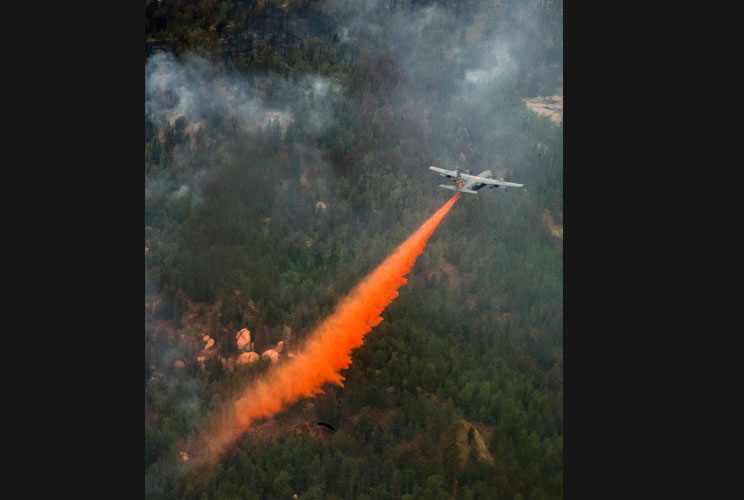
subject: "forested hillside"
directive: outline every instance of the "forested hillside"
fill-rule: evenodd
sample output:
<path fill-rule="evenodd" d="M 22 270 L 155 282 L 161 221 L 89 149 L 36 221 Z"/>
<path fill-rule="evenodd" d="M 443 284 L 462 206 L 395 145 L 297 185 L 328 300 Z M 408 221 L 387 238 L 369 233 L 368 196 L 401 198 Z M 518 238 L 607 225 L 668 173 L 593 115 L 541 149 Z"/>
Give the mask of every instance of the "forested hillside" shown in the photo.
<path fill-rule="evenodd" d="M 204 1 L 152 0 L 145 3 L 145 497 L 155 499 L 299 499 L 563 498 L 563 125 L 528 109 L 523 99 L 562 94 L 562 1 L 416 1 L 370 0 Z M 304 399 L 273 418 L 257 424 L 219 464 L 195 467 L 187 458 L 194 437 L 236 391 L 270 369 L 270 359 L 240 364 L 236 333 L 247 327 L 257 354 L 284 342 L 278 363 L 301 347 L 304 338 L 360 280 L 454 194 L 436 186 L 449 181 L 428 170 L 428 166 L 490 171 L 525 188 L 481 190 L 478 195 L 463 195 L 433 234 L 396 298 L 353 356 L 342 387 L 328 386 L 324 395 Z"/>

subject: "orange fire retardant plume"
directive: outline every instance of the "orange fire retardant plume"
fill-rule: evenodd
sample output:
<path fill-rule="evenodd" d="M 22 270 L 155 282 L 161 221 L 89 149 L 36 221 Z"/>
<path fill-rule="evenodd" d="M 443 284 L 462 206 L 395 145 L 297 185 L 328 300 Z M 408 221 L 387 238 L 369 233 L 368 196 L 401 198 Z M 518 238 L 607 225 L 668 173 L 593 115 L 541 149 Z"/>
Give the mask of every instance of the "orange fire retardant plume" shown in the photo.
<path fill-rule="evenodd" d="M 459 191 L 405 241 L 339 303 L 332 314 L 309 334 L 301 352 L 273 367 L 262 377 L 245 390 L 233 404 L 228 406 L 221 418 L 217 417 L 202 438 L 207 448 L 206 457 L 211 463 L 220 458 L 255 421 L 276 414 L 304 397 L 311 397 L 323 392 L 320 388 L 327 383 L 343 386 L 340 372 L 351 364 L 351 350 L 361 345 L 365 334 L 382 321 L 380 314 L 398 295 L 397 289 L 408 281 L 404 277 L 410 270 L 419 254 L 423 251 L 428 239 L 459 197 Z"/>

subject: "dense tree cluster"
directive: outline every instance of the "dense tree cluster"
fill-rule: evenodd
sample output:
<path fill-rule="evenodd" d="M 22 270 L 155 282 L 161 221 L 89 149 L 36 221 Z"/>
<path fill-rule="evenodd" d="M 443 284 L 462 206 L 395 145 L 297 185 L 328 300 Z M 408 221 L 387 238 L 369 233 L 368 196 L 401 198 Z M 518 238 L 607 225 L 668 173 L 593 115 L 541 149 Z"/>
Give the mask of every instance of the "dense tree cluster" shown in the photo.
<path fill-rule="evenodd" d="M 380 1 L 368 18 L 386 26 L 399 15 L 433 6 L 452 15 L 429 23 L 418 36 L 426 45 L 419 65 L 406 68 L 392 54 L 384 30 L 346 42 L 339 40 L 339 26 L 354 15 L 343 2 L 154 0 L 146 3 L 147 58 L 156 42 L 176 55 L 195 50 L 222 71 L 237 71 L 248 79 L 262 74 L 261 92 L 267 103 L 293 100 L 293 118 L 284 128 L 277 118 L 249 131 L 209 115 L 197 128 L 183 116 L 164 119 L 145 111 L 145 264 L 146 276 L 145 386 L 146 402 L 145 465 L 147 498 L 220 499 L 312 499 L 561 498 L 563 486 L 563 246 L 546 222 L 546 213 L 562 225 L 563 128 L 525 108 L 522 98 L 555 91 L 562 84 L 550 78 L 549 65 L 562 63 L 561 2 L 533 1 L 522 4 L 483 2 Z M 205 327 L 221 357 L 236 357 L 235 332 L 248 326 L 260 347 L 279 341 L 288 326 L 295 346 L 357 282 L 450 197 L 436 185 L 446 181 L 425 169 L 431 163 L 450 169 L 455 163 L 474 170 L 496 169 L 527 188 L 507 191 L 483 189 L 478 196 L 462 196 L 431 238 L 397 297 L 354 355 L 343 388 L 328 387 L 324 395 L 297 403 L 287 414 L 312 401 L 314 418 L 334 426 L 336 433 L 296 432 L 287 419 L 269 442 L 253 439 L 250 433 L 216 467 L 188 469 L 179 455 L 202 425 L 230 396 L 270 368 L 268 360 L 229 369 L 216 356 L 198 362 Z M 462 90 L 468 61 L 436 65 L 478 25 L 476 13 L 484 19 L 481 36 L 514 31 L 516 39 L 539 64 L 531 74 L 521 66 L 510 83 L 495 81 L 478 90 Z M 339 85 L 327 125 L 318 128 L 311 97 L 296 98 L 282 82 L 298 82 L 307 74 L 331 75 Z M 545 21 L 546 29 L 513 31 L 512 24 L 527 14 Z M 463 426 L 463 419 L 478 426 L 494 463 L 480 457 L 473 428 Z M 334 26 L 327 5 L 340 9 Z"/>

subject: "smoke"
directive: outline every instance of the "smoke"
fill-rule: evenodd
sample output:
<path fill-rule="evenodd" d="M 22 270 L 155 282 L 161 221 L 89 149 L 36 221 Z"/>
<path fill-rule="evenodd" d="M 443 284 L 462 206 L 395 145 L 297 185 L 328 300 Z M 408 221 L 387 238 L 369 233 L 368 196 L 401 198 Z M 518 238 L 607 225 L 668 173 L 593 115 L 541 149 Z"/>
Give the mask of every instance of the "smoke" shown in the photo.
<path fill-rule="evenodd" d="M 318 130 L 322 130 L 332 118 L 333 97 L 340 91 L 340 86 L 333 78 L 316 75 L 306 75 L 295 83 L 270 72 L 262 75 L 254 74 L 250 79 L 233 71 L 225 70 L 196 55 L 188 54 L 180 62 L 170 53 L 160 53 L 149 57 L 145 68 L 146 86 L 145 98 L 146 112 L 155 122 L 167 121 L 172 124 L 182 115 L 189 124 L 204 121 L 221 123 L 226 119 L 234 121 L 233 125 L 241 131 L 255 131 L 260 127 L 264 127 L 272 120 L 278 120 L 284 132 L 294 117 L 296 107 L 305 105 L 313 116 Z"/>
<path fill-rule="evenodd" d="M 389 4 L 376 1 L 359 3 L 355 8 L 332 1 L 326 3 L 325 7 L 337 20 L 340 26 L 338 37 L 342 43 L 353 44 L 365 52 L 375 55 L 389 55 L 395 61 L 397 69 L 407 76 L 407 85 L 422 88 L 447 84 L 448 80 L 472 83 L 491 81 L 497 76 L 513 76 L 518 67 L 517 60 L 514 56 L 511 37 L 500 32 L 495 32 L 485 20 L 496 21 L 497 17 L 482 6 L 472 12 L 472 17 L 438 5 L 419 6 L 413 5 L 391 11 Z"/>
<path fill-rule="evenodd" d="M 516 63 L 511 56 L 506 44 L 493 41 L 489 41 L 490 50 L 485 50 L 480 66 L 476 69 L 465 72 L 465 82 L 478 85 L 492 82 L 498 78 L 504 78 L 513 75 L 517 68 Z"/>
<path fill-rule="evenodd" d="M 170 200 L 171 199 L 178 199 L 182 198 L 188 194 L 190 190 L 189 186 L 185 184 L 183 184 L 179 189 L 169 195 Z"/>
<path fill-rule="evenodd" d="M 146 112 L 157 122 L 167 121 L 173 124 L 177 118 L 182 116 L 190 123 L 212 118 L 236 117 L 244 128 L 253 130 L 264 122 L 268 111 L 262 100 L 253 94 L 250 87 L 228 75 L 220 75 L 209 62 L 197 56 L 187 55 L 182 62 L 177 61 L 172 54 L 164 53 L 154 55 L 148 59 L 146 70 Z"/>
<path fill-rule="evenodd" d="M 382 321 L 380 314 L 398 295 L 397 289 L 408 281 L 404 277 L 410 270 L 419 254 L 423 251 L 428 239 L 461 194 L 457 193 L 425 222 L 337 305 L 333 313 L 310 334 L 303 349 L 293 357 L 278 365 L 240 395 L 235 402 L 226 408 L 221 418 L 215 418 L 202 437 L 205 448 L 200 458 L 194 459 L 191 463 L 213 462 L 223 455 L 234 443 L 255 421 L 275 414 L 304 397 L 312 397 L 322 392 L 322 386 L 327 383 L 343 386 L 343 378 L 339 372 L 351 364 L 351 350 L 361 345 L 365 334 Z"/>
<path fill-rule="evenodd" d="M 165 139 L 163 131 L 168 128 L 176 130 L 179 143 L 174 146 L 171 160 L 174 166 L 168 173 L 152 173 L 146 177 L 145 196 L 146 202 L 188 199 L 192 207 L 202 201 L 203 184 L 222 163 L 217 157 L 217 152 L 223 157 L 229 155 L 231 147 L 245 137 L 259 134 L 278 124 L 282 139 L 290 145 L 302 143 L 305 134 L 317 136 L 323 133 L 335 119 L 334 108 L 336 97 L 344 90 L 336 78 L 310 74 L 292 80 L 271 72 L 255 73 L 247 75 L 222 67 L 194 54 L 187 54 L 179 59 L 168 53 L 158 53 L 148 58 L 145 68 L 145 117 L 158 127 L 161 145 Z M 300 133 L 289 140 L 286 134 L 292 123 Z"/>
<path fill-rule="evenodd" d="M 503 138 L 509 135 L 510 108 L 523 107 L 520 98 L 555 94 L 562 85 L 562 48 L 552 45 L 546 51 L 546 41 L 560 28 L 562 7 L 560 0 L 514 2 L 477 0 L 466 2 L 443 3 L 373 0 L 354 2 L 331 0 L 323 3 L 323 8 L 336 22 L 338 39 L 346 47 L 369 58 L 386 69 L 388 61 L 394 70 L 384 74 L 397 83 L 385 89 L 388 98 L 377 95 L 383 111 L 405 125 L 407 132 L 417 134 L 437 147 L 430 151 L 431 161 L 453 166 L 463 152 L 474 169 L 493 168 L 493 164 L 502 164 L 510 157 L 509 144 Z M 509 171 L 517 166 L 510 160 Z"/>

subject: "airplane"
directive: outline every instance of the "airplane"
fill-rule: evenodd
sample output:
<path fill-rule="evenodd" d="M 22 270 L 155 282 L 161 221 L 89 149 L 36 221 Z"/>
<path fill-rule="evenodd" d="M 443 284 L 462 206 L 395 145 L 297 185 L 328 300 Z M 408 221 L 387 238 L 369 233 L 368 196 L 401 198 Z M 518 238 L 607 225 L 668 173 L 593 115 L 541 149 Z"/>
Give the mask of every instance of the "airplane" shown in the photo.
<path fill-rule="evenodd" d="M 474 194 L 485 185 L 489 185 L 489 188 L 505 187 L 522 187 L 525 185 L 516 183 L 504 181 L 503 177 L 498 179 L 494 178 L 490 170 L 484 171 L 477 175 L 470 175 L 470 171 L 466 169 L 465 173 L 461 173 L 459 167 L 452 171 L 440 168 L 430 165 L 429 169 L 439 173 L 441 176 L 454 178 L 457 187 L 450 185 L 440 185 L 438 186 L 446 189 Z"/>

